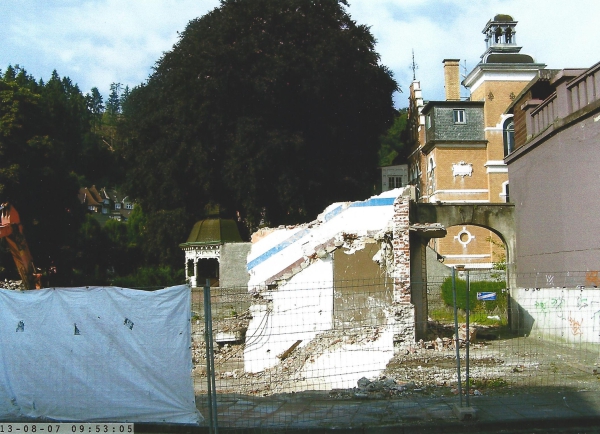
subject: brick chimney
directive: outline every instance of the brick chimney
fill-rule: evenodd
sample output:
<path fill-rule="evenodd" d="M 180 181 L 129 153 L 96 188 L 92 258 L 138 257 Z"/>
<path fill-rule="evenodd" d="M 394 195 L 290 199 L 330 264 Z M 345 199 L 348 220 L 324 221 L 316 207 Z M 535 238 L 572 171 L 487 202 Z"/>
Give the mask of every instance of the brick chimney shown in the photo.
<path fill-rule="evenodd" d="M 447 101 L 456 101 L 460 100 L 460 59 L 445 59 L 443 62 L 444 66 L 445 88 L 445 96 Z"/>

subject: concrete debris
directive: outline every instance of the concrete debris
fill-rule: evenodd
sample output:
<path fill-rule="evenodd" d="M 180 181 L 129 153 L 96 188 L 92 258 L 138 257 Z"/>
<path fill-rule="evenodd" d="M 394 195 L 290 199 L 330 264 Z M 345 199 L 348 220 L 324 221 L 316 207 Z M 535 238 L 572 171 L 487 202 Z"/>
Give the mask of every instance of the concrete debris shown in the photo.
<path fill-rule="evenodd" d="M 0 289 L 19 290 L 23 290 L 25 289 L 23 285 L 21 280 L 14 281 L 12 280 L 5 279 L 4 282 L 0 281 Z"/>
<path fill-rule="evenodd" d="M 348 388 L 332 387 L 327 394 L 330 399 L 355 400 L 386 399 L 415 394 L 428 394 L 433 395 L 457 393 L 456 384 L 456 371 L 455 340 L 452 336 L 453 326 L 430 322 L 428 339 L 414 343 L 408 350 L 399 351 L 391 358 L 382 372 L 373 378 L 365 376 L 356 381 L 356 386 Z M 258 396 L 267 396 L 283 393 L 293 393 L 308 390 L 317 390 L 305 371 L 322 355 L 341 347 L 377 340 L 381 333 L 379 327 L 332 330 L 320 333 L 309 342 L 292 346 L 284 359 L 278 364 L 262 371 L 253 373 L 244 370 L 244 343 L 215 345 L 215 366 L 218 389 L 223 393 L 236 393 Z M 488 341 L 471 342 L 471 377 L 484 381 L 488 379 L 491 385 L 495 378 L 506 376 L 513 368 L 497 355 L 487 352 Z M 194 367 L 193 373 L 197 384 L 203 383 L 206 376 L 206 350 L 203 337 L 204 328 L 202 324 L 193 324 L 192 347 Z M 244 329 L 248 324 L 248 315 L 241 315 L 235 318 L 215 321 L 213 329 Z M 472 388 L 469 393 L 474 395 L 485 394 L 478 388 Z M 460 344 L 463 349 L 465 344 L 461 339 Z M 520 369 L 513 376 L 524 370 Z"/>
<path fill-rule="evenodd" d="M 447 232 L 446 228 L 442 224 L 438 223 L 415 223 L 410 226 L 409 230 L 416 233 L 422 237 L 427 238 L 442 238 L 446 236 Z"/>

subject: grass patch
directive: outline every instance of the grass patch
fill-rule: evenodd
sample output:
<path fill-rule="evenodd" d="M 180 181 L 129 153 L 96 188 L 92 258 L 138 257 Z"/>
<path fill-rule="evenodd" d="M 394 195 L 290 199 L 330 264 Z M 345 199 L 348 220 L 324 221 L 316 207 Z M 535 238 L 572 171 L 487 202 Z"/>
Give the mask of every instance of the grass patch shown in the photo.
<path fill-rule="evenodd" d="M 506 311 L 501 312 L 497 307 L 496 310 L 490 312 L 484 311 L 470 311 L 470 323 L 477 323 L 478 325 L 497 326 L 507 326 L 508 322 L 507 318 Z M 437 308 L 429 310 L 428 314 L 431 319 L 446 324 L 450 324 L 454 323 L 454 315 L 453 308 L 448 306 L 444 308 Z M 466 311 L 458 310 L 457 315 L 459 323 L 466 323 Z M 499 317 L 499 319 L 493 318 L 487 318 L 490 317 Z"/>
<path fill-rule="evenodd" d="M 469 388 L 474 389 L 497 389 L 507 387 L 509 383 L 505 379 L 501 378 L 491 378 L 477 379 L 469 378 Z M 463 387 L 466 387 L 466 382 L 463 382 Z"/>
<path fill-rule="evenodd" d="M 471 312 L 483 312 L 488 313 L 499 312 L 505 312 L 507 307 L 507 300 L 506 283 L 503 281 L 470 281 L 469 298 L 469 307 Z M 456 299 L 457 307 L 462 310 L 466 310 L 467 293 L 466 288 L 466 281 L 461 279 L 456 279 Z M 453 306 L 453 301 L 452 278 L 450 277 L 444 280 L 441 287 L 441 291 L 442 299 L 445 305 L 451 307 Z M 477 292 L 495 292 L 497 299 L 493 301 L 481 301 L 477 300 Z"/>

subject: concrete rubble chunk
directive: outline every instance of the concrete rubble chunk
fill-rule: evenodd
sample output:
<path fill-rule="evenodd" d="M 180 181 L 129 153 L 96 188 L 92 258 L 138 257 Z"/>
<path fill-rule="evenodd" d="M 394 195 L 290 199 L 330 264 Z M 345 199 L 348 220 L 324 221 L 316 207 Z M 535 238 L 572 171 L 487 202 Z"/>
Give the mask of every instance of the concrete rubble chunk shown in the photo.
<path fill-rule="evenodd" d="M 370 380 L 365 377 L 361 377 L 357 382 L 357 386 L 360 388 L 366 388 L 371 382 Z"/>

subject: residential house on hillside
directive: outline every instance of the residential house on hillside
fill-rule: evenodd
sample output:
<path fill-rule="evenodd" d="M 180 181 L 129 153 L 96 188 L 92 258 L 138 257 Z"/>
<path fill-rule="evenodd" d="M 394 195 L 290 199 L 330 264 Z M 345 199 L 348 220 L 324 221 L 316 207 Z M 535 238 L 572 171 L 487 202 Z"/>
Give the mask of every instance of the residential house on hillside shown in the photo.
<path fill-rule="evenodd" d="M 79 190 L 78 197 L 81 204 L 86 206 L 86 209 L 103 225 L 110 219 L 126 222 L 135 205 L 133 200 L 119 192 L 117 189 L 104 187 L 98 190 L 94 184 L 92 187 L 84 187 Z"/>
<path fill-rule="evenodd" d="M 397 188 L 402 188 L 408 185 L 408 165 L 405 164 L 386 166 L 381 167 L 381 191 L 383 192 L 391 190 Z"/>

